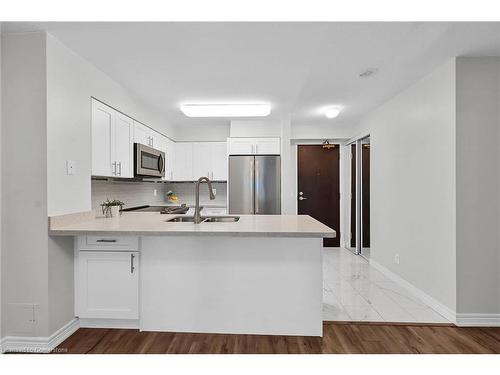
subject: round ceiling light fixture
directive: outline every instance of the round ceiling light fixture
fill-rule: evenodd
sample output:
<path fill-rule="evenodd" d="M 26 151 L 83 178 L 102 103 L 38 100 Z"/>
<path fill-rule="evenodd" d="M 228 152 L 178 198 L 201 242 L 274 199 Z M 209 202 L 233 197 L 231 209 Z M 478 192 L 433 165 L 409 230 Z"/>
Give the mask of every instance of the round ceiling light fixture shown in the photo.
<path fill-rule="evenodd" d="M 368 78 L 372 76 L 378 72 L 379 71 L 378 68 L 368 68 L 363 71 L 359 73 L 359 78 Z"/>
<path fill-rule="evenodd" d="M 330 119 L 336 118 L 339 114 L 340 114 L 341 110 L 340 108 L 336 106 L 332 106 L 325 109 L 325 116 Z"/>

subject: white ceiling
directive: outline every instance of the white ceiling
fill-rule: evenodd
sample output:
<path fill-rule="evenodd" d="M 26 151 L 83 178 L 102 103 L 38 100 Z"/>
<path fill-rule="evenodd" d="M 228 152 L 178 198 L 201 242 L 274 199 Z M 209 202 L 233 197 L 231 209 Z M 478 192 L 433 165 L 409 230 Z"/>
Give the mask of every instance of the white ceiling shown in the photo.
<path fill-rule="evenodd" d="M 272 118 L 290 114 L 293 123 L 339 126 L 353 126 L 364 115 L 453 56 L 500 56 L 500 23 L 219 23 L 60 23 L 3 23 L 4 32 L 45 30 L 144 100 L 164 113 L 168 122 L 175 126 L 220 124 L 229 120 L 187 118 L 179 110 L 180 103 L 195 101 L 217 102 L 236 101 L 268 101 L 273 105 Z M 318 110 L 328 104 L 341 105 L 344 109 L 339 117 L 333 120 L 326 119 Z M 359 73 L 369 67 L 379 68 L 379 72 L 370 78 L 359 79 Z"/>

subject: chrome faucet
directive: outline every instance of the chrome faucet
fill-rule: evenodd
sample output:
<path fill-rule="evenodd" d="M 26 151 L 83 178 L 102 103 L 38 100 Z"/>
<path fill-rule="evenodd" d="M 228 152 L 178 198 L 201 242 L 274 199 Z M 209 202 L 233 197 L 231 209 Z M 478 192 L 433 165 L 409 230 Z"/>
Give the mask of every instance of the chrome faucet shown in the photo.
<path fill-rule="evenodd" d="M 209 193 L 210 200 L 214 200 L 215 198 L 212 187 L 211 182 L 208 177 L 201 177 L 196 181 L 195 196 L 195 207 L 194 220 L 194 224 L 198 224 L 202 222 L 201 215 L 201 210 L 203 207 L 200 208 L 199 202 L 200 190 L 200 183 L 204 181 L 206 181 L 208 185 Z"/>

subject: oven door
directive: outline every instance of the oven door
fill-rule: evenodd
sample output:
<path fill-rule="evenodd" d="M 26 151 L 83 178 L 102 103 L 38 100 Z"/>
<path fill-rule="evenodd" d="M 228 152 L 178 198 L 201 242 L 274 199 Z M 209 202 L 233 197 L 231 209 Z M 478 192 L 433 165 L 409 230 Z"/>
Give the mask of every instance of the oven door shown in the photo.
<path fill-rule="evenodd" d="M 139 143 L 135 143 L 134 146 L 135 161 L 134 165 L 135 169 L 135 176 L 150 177 L 161 177 L 165 176 L 165 153 L 150 147 L 143 145 Z"/>

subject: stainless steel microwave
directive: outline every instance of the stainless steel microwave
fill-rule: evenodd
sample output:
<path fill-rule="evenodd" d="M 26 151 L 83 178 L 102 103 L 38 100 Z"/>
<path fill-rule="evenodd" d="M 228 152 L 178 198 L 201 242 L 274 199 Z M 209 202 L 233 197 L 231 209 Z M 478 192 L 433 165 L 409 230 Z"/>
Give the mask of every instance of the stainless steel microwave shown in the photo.
<path fill-rule="evenodd" d="M 165 153 L 161 151 L 144 145 L 139 143 L 134 143 L 134 153 L 135 157 L 134 162 L 134 173 L 136 177 L 165 177 Z"/>

